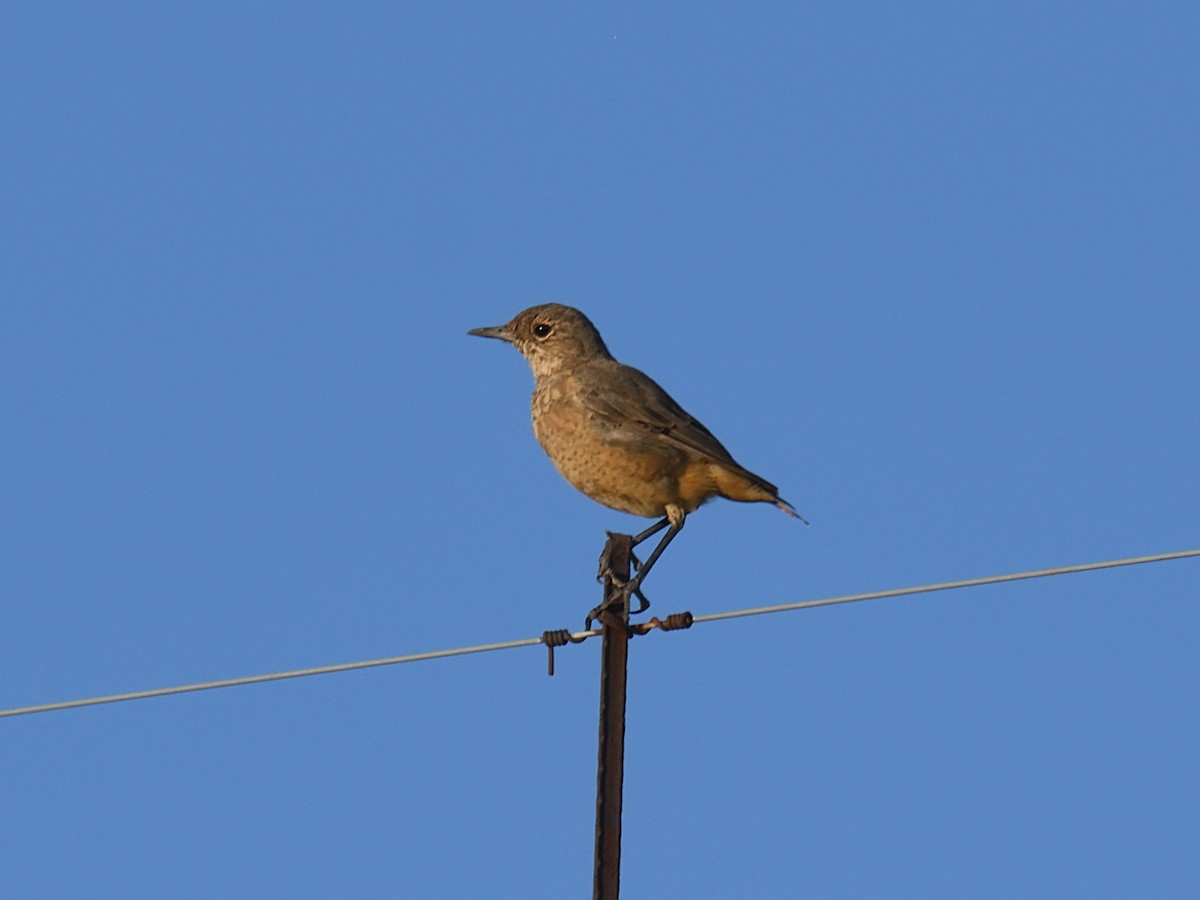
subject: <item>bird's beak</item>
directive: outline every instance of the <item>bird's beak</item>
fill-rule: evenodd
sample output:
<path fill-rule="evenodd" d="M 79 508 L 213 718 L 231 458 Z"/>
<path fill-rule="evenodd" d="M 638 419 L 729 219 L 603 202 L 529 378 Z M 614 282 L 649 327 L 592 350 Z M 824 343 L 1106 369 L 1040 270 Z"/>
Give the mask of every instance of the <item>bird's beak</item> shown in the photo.
<path fill-rule="evenodd" d="M 512 343 L 514 339 L 512 332 L 507 325 L 502 326 L 494 326 L 471 329 L 467 334 L 478 336 L 497 339 Z"/>

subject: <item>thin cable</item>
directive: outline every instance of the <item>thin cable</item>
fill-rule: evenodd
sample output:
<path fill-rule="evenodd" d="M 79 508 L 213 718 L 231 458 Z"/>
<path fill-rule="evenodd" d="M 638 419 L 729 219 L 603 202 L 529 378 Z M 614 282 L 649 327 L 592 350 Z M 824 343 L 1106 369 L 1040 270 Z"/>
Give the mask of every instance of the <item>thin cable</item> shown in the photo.
<path fill-rule="evenodd" d="M 186 693 L 362 669 L 536 645 L 543 643 L 540 637 L 525 639 L 356 662 L 324 666 L 156 689 L 3 710 L 0 710 L 0 718 L 14 716 Z M 582 633 L 588 637 L 599 631 Z"/>
<path fill-rule="evenodd" d="M 1200 556 L 1199 549 L 1054 568 L 1018 573 L 851 595 L 708 614 L 695 616 L 693 622 L 699 623 L 862 601 L 955 589 L 1097 570 Z"/>
<path fill-rule="evenodd" d="M 75 708 L 303 677 L 523 647 L 543 645 L 541 637 L 451 649 L 237 678 L 2 710 L 0 718 Z M 1194 557 L 1200 556 L 1200 549 L 1167 553 L 934 584 L 699 615 L 692 618 L 695 623 L 707 622 L 863 601 L 956 589 Z M 572 633 L 571 638 L 581 641 L 602 634 L 599 629 Z M 652 623 L 644 623 L 647 628 L 660 627 Z"/>

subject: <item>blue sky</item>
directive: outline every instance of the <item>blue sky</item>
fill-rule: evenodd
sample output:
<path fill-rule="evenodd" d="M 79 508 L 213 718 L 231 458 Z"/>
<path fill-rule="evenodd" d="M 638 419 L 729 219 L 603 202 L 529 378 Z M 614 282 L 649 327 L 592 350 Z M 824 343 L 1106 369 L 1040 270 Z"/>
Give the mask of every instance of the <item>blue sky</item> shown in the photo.
<path fill-rule="evenodd" d="M 0 708 L 526 637 L 579 623 L 600 594 L 592 578 L 605 529 L 634 531 L 646 523 L 596 505 L 559 480 L 528 427 L 529 370 L 511 349 L 465 335 L 549 299 L 585 309 L 617 357 L 647 371 L 813 522 L 808 529 L 767 506 L 716 502 L 696 513 L 646 584 L 656 612 L 707 612 L 1198 547 L 1200 416 L 1196 399 L 1200 285 L 1196 9 L 1192 4 L 551 3 L 10 4 L 0 14 L 0 258 L 2 413 Z M 623 882 L 626 897 L 1194 896 L 1198 890 L 1197 561 L 1180 562 L 727 622 L 636 640 L 630 667 Z M 598 652 L 596 641 L 561 651 L 553 680 L 536 648 L 0 721 L 0 879 L 13 897 L 585 897 L 591 884 Z"/>

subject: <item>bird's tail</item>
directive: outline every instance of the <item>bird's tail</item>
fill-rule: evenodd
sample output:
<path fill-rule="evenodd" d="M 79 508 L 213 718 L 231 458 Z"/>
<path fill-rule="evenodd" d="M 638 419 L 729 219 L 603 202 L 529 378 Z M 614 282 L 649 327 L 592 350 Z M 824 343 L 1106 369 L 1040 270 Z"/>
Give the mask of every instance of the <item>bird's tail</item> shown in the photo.
<path fill-rule="evenodd" d="M 719 494 L 729 499 L 744 502 L 770 502 L 791 516 L 798 519 L 808 525 L 808 521 L 796 511 L 792 505 L 780 497 L 776 486 L 765 479 L 739 466 L 726 463 L 712 463 L 709 470 Z"/>
<path fill-rule="evenodd" d="M 773 501 L 775 505 L 789 515 L 800 520 L 807 526 L 811 524 L 804 516 L 800 515 L 794 507 L 787 501 L 780 497 L 776 496 Z"/>

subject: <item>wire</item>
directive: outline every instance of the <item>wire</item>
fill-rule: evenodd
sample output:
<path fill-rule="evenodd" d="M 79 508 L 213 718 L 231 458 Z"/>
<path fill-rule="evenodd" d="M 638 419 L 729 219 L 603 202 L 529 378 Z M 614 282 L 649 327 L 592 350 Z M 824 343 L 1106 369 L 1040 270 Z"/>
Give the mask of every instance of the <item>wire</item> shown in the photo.
<path fill-rule="evenodd" d="M 451 649 L 214 681 L 1 710 L 0 718 L 69 709 L 296 678 L 531 646 L 543 644 L 543 638 L 537 637 Z M 699 623 L 857 602 L 948 590 L 1196 557 L 1200 557 L 1200 549 L 1182 551 L 933 584 L 721 612 L 694 616 L 693 623 Z M 600 635 L 600 629 L 572 633 L 571 638 L 579 642 Z M 649 629 L 661 626 L 652 620 L 643 626 Z"/>
<path fill-rule="evenodd" d="M 104 696 L 25 707 L 0 710 L 0 718 L 142 699 L 318 675 L 441 658 L 542 644 L 542 638 L 530 638 L 511 641 L 362 661 L 235 678 Z M 582 633 L 589 637 L 600 631 Z"/>
<path fill-rule="evenodd" d="M 956 589 L 1127 566 L 1165 561 L 1200 556 L 1200 549 L 1069 566 L 905 588 L 858 594 L 808 601 L 699 615 L 692 620 L 696 623 L 714 621 L 824 606 Z"/>

